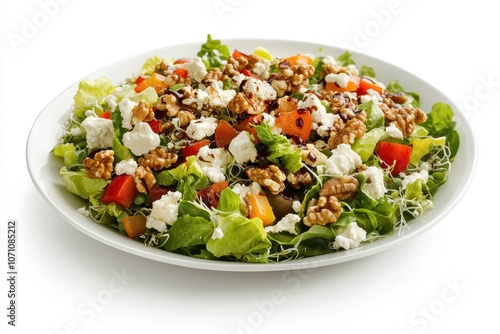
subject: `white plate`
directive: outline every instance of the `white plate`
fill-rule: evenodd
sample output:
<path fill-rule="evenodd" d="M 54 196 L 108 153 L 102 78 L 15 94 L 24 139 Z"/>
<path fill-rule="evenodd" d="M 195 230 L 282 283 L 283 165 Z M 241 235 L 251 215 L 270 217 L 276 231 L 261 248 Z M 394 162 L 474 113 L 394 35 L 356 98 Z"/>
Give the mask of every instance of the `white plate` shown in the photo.
<path fill-rule="evenodd" d="M 452 167 L 448 181 L 440 188 L 435 196 L 434 209 L 410 223 L 411 228 L 403 233 L 389 236 L 370 244 L 365 244 L 354 250 L 337 252 L 331 254 L 279 263 L 261 264 L 237 263 L 197 259 L 148 247 L 101 225 L 78 213 L 77 209 L 85 204 L 83 200 L 66 191 L 59 176 L 60 162 L 49 153 L 55 145 L 62 126 L 68 119 L 72 102 L 78 83 L 74 84 L 64 91 L 42 110 L 33 125 L 27 143 L 27 163 L 30 175 L 36 187 L 42 195 L 66 221 L 85 234 L 110 246 L 142 257 L 170 264 L 194 268 L 213 270 L 246 272 L 288 270 L 330 265 L 356 259 L 377 253 L 393 247 L 428 230 L 444 218 L 457 204 L 468 188 L 474 172 L 477 153 L 475 136 L 465 116 L 451 100 L 438 90 L 409 72 L 385 62 L 366 55 L 350 51 L 358 67 L 365 65 L 373 67 L 379 80 L 386 83 L 396 78 L 406 90 L 418 92 L 421 97 L 421 108 L 428 112 L 434 102 L 443 102 L 452 106 L 457 124 L 457 129 L 461 137 L 461 145 Z M 135 71 L 139 71 L 145 60 L 149 57 L 156 55 L 167 58 L 193 57 L 199 50 L 202 42 L 168 47 L 143 53 L 117 62 L 88 75 L 87 78 L 96 78 L 106 76 L 116 83 L 121 82 Z M 250 53 L 257 45 L 267 48 L 274 56 L 286 56 L 302 53 L 338 56 L 346 50 L 335 47 L 304 42 L 279 40 L 245 39 L 243 40 L 224 40 L 231 50 L 236 49 Z"/>

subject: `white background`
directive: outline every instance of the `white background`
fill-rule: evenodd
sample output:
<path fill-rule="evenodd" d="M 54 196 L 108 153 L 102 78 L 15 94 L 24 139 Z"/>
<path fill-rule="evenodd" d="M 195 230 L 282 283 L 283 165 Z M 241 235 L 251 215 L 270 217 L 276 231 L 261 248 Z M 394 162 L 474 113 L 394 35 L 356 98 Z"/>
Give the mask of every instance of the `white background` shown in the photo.
<path fill-rule="evenodd" d="M 432 0 L 318 1 L 270 1 L 210 0 L 172 1 L 146 0 L 130 2 L 86 0 L 27 0 L 23 1 L 1 1 L 1 49 L 0 124 L 1 166 L 0 333 L 144 333 L 153 331 L 175 333 L 298 333 L 320 328 L 327 332 L 412 334 L 417 333 L 489 332 L 498 327 L 498 301 L 500 297 L 497 242 L 500 229 L 497 214 L 498 171 L 492 161 L 498 154 L 500 71 L 497 33 L 500 29 L 496 10 L 485 0 L 452 3 Z M 84 76 L 117 60 L 142 52 L 178 43 L 204 40 L 208 32 L 219 39 L 245 37 L 287 38 L 353 48 L 400 66 L 421 77 L 445 93 L 461 107 L 477 134 L 479 157 L 475 178 L 463 200 L 450 215 L 430 231 L 386 252 L 351 262 L 309 271 L 258 273 L 228 273 L 196 270 L 159 263 L 124 253 L 87 237 L 61 219 L 36 191 L 26 169 L 25 146 L 30 128 L 39 112 L 63 90 Z M 18 221 L 18 286 L 16 327 L 7 326 L 6 223 L 10 218 Z M 34 29 L 25 28 L 30 23 L 39 25 Z M 115 280 L 119 273 L 123 281 Z"/>

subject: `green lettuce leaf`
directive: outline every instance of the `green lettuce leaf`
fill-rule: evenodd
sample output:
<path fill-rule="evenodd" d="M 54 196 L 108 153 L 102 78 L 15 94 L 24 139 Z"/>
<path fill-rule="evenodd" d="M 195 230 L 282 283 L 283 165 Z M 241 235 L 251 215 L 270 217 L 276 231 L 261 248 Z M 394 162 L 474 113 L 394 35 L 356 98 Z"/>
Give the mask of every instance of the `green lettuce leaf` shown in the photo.
<path fill-rule="evenodd" d="M 168 251 L 173 251 L 182 248 L 200 245 L 204 245 L 211 236 L 214 230 L 214 224 L 203 217 L 200 217 L 185 215 L 175 221 L 175 223 L 168 230 L 168 234 L 169 236 L 165 244 L 164 249 Z"/>
<path fill-rule="evenodd" d="M 387 136 L 386 131 L 382 128 L 375 128 L 370 131 L 366 132 L 362 138 L 356 139 L 352 145 L 351 144 L 351 149 L 357 153 L 361 158 L 364 163 L 371 158 L 378 142 Z"/>
<path fill-rule="evenodd" d="M 109 181 L 102 179 L 95 179 L 89 178 L 83 170 L 77 171 L 70 171 L 65 167 L 60 168 L 60 174 L 67 190 L 87 200 L 89 197 L 101 192 L 105 188 Z"/>
<path fill-rule="evenodd" d="M 91 109 L 96 102 L 101 103 L 100 99 L 104 98 L 113 92 L 116 89 L 111 80 L 105 77 L 102 77 L 94 80 L 92 79 L 87 79 L 80 81 L 77 92 L 74 96 L 75 112 L 77 117 L 84 118 L 85 111 Z"/>
<path fill-rule="evenodd" d="M 155 67 L 163 61 L 163 59 L 157 55 L 154 56 L 149 58 L 148 58 L 143 65 L 141 69 L 141 74 L 144 75 L 150 75 L 154 73 Z"/>
<path fill-rule="evenodd" d="M 338 65 L 342 66 L 355 65 L 355 63 L 353 59 L 352 58 L 352 54 L 349 52 L 347 51 L 337 57 L 335 59 Z"/>
<path fill-rule="evenodd" d="M 444 146 L 446 143 L 446 138 L 444 137 L 435 138 L 431 137 L 425 137 L 423 138 L 415 137 L 410 138 L 410 142 L 412 145 L 412 149 L 410 157 L 410 164 L 417 165 L 420 160 L 435 146 Z"/>
<path fill-rule="evenodd" d="M 202 58 L 208 70 L 215 67 L 221 67 L 230 56 L 229 48 L 219 40 L 215 39 L 212 39 L 212 35 L 208 34 L 206 43 L 201 46 L 201 50 L 197 54 L 198 57 Z"/>
<path fill-rule="evenodd" d="M 288 170 L 291 174 L 297 172 L 302 166 L 301 150 L 298 148 L 292 145 L 286 137 L 282 135 L 277 135 L 273 134 L 271 128 L 266 122 L 263 122 L 255 127 L 258 136 L 262 143 L 266 145 L 271 153 L 267 158 L 271 162 L 276 163 Z"/>
<path fill-rule="evenodd" d="M 54 147 L 53 152 L 54 155 L 63 158 L 64 164 L 67 168 L 69 168 L 79 162 L 77 153 L 75 145 L 72 143 L 64 143 L 66 144 L 61 144 Z"/>
<path fill-rule="evenodd" d="M 196 157 L 194 156 L 187 157 L 185 162 L 172 169 L 163 171 L 156 175 L 157 181 L 158 184 L 164 186 L 170 186 L 174 185 L 184 177 L 189 175 L 193 175 L 199 178 L 203 178 L 203 173 L 200 166 L 196 161 Z"/>
<path fill-rule="evenodd" d="M 206 245 L 208 250 L 217 257 L 229 256 L 233 256 L 239 259 L 248 254 L 261 254 L 266 253 L 271 246 L 271 242 L 267 239 L 262 222 L 259 218 L 249 219 L 238 213 L 234 213 L 226 216 L 221 216 L 217 226 L 222 230 L 223 234 L 222 238 L 218 239 L 209 239 Z"/>
<path fill-rule="evenodd" d="M 357 109 L 366 111 L 367 117 L 365 124 L 366 126 L 366 131 L 370 131 L 370 130 L 384 126 L 385 122 L 385 118 L 384 114 L 378 105 L 378 103 L 373 103 L 375 101 L 371 100 L 367 102 L 359 105 L 358 104 Z"/>

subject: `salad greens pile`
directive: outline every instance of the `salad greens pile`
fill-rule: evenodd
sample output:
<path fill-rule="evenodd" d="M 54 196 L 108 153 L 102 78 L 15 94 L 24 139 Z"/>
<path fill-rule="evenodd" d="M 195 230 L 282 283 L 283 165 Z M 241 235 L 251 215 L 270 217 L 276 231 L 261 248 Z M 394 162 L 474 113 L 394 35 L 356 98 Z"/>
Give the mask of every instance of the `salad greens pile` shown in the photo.
<path fill-rule="evenodd" d="M 51 153 L 61 159 L 60 176 L 68 191 L 85 200 L 85 206 L 75 209 L 92 219 L 148 246 L 203 259 L 261 263 L 282 261 L 331 253 L 354 248 L 408 227 L 409 222 L 432 208 L 433 196 L 445 181 L 461 142 L 450 106 L 439 102 L 426 111 L 419 109 L 420 99 L 418 93 L 406 91 L 396 80 L 385 84 L 377 80 L 375 69 L 363 65 L 358 67 L 348 52 L 337 56 L 327 55 L 292 54 L 279 57 L 260 47 L 251 50 L 234 50 L 209 35 L 198 53 L 177 60 L 155 56 L 145 60 L 143 68 L 130 70 L 138 74 L 117 84 L 105 77 L 80 81 L 75 97 L 73 109 L 63 134 Z"/>

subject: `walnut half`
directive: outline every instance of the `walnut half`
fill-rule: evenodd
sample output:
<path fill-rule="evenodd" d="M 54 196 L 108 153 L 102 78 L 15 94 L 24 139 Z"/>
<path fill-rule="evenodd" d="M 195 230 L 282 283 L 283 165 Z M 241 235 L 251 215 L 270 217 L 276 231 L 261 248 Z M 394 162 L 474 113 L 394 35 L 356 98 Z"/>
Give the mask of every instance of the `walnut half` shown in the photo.
<path fill-rule="evenodd" d="M 110 179 L 111 175 L 113 171 L 114 151 L 112 150 L 101 150 L 95 154 L 93 158 L 88 157 L 84 158 L 83 162 L 83 166 L 86 173 L 90 178 L 95 178 Z"/>
<path fill-rule="evenodd" d="M 338 199 L 334 196 L 321 196 L 317 199 L 313 199 L 310 204 L 307 210 L 306 216 L 304 217 L 303 222 L 306 226 L 319 225 L 325 225 L 329 223 L 335 223 L 338 219 L 342 211 L 341 205 Z"/>

